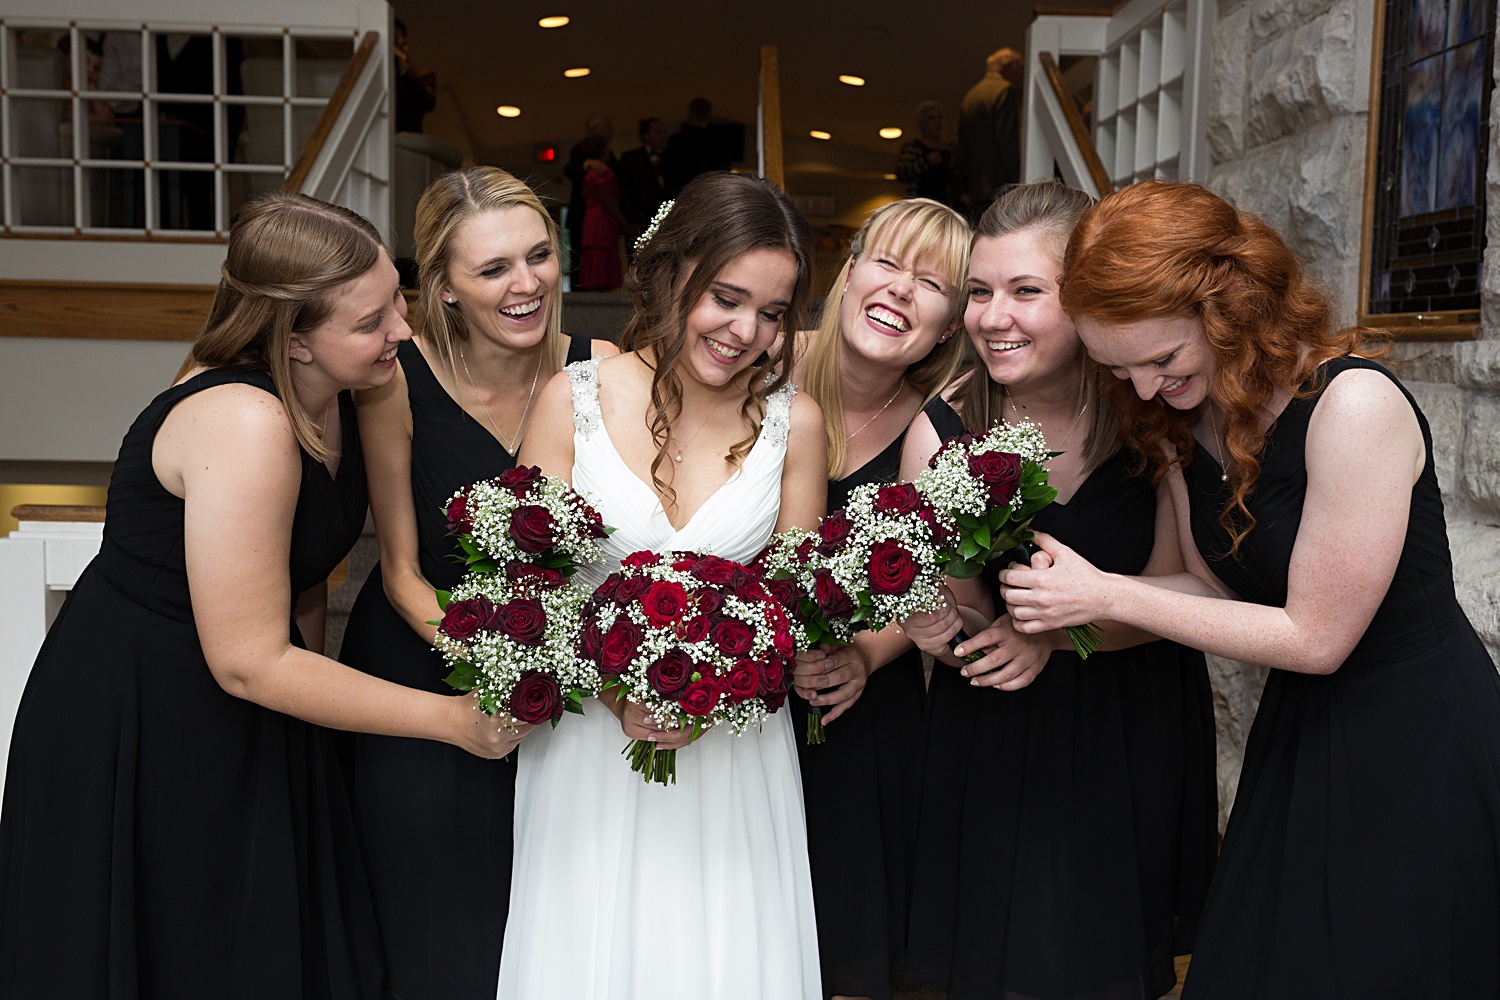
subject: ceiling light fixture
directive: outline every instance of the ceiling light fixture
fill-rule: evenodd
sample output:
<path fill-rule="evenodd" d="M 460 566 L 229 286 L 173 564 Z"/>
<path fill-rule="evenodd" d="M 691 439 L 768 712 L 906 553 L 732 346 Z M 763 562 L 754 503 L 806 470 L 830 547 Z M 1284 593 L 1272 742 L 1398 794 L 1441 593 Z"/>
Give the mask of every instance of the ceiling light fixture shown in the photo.
<path fill-rule="evenodd" d="M 510 118 L 520 117 L 521 112 L 520 107 L 509 105 L 501 105 L 496 108 L 497 114 L 503 117 Z"/>
<path fill-rule="evenodd" d="M 540 19 L 538 22 L 539 27 L 546 29 L 557 28 L 564 26 L 570 23 L 570 18 L 566 16 L 548 16 Z"/>
<path fill-rule="evenodd" d="M 864 78 L 856 75 L 842 74 L 838 76 L 839 82 L 856 87 L 864 86 L 866 82 Z"/>
<path fill-rule="evenodd" d="M 576 67 L 564 70 L 563 75 L 567 78 L 581 78 L 590 75 L 591 69 L 587 67 Z"/>
<path fill-rule="evenodd" d="M 884 127 L 879 130 L 880 137 L 886 139 L 896 139 L 901 137 L 903 133 L 901 128 L 897 127 Z"/>
<path fill-rule="evenodd" d="M 821 130 L 810 130 L 809 134 L 812 138 L 822 140 L 831 140 L 831 133 Z"/>

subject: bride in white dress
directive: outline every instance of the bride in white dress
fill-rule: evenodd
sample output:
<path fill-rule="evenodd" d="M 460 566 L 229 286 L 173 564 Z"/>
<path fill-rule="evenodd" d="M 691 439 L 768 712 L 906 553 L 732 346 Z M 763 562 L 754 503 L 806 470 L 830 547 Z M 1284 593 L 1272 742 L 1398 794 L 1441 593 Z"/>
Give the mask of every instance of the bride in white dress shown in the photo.
<path fill-rule="evenodd" d="M 607 699 L 587 703 L 585 715 L 533 730 L 520 747 L 513 881 L 498 993 L 501 1000 L 815 999 L 821 993 L 800 778 L 790 719 L 784 710 L 740 738 L 711 730 L 689 745 L 680 733 L 661 731 L 636 705 Z M 544 387 L 519 460 L 569 480 L 596 504 L 615 531 L 605 543 L 607 562 L 581 571 L 574 583 L 590 589 L 635 550 L 698 550 L 741 561 L 754 557 L 776 529 L 815 526 L 825 504 L 825 444 L 820 411 L 774 372 L 791 370 L 783 358 L 755 367 L 782 329 L 799 330 L 810 283 L 810 236 L 806 222 L 780 191 L 755 177 L 710 173 L 690 183 L 637 258 L 628 281 L 637 307 L 617 357 L 575 364 Z M 676 785 L 646 784 L 620 752 L 636 737 L 678 749 Z"/>

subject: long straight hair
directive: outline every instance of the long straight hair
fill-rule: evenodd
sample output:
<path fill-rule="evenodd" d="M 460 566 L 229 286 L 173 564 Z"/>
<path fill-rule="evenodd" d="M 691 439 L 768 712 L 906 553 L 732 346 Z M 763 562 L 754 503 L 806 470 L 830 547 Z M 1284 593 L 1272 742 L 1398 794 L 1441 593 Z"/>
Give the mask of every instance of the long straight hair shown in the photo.
<path fill-rule="evenodd" d="M 328 319 L 334 301 L 330 291 L 366 273 L 386 256 L 385 244 L 371 223 L 351 210 L 295 193 L 277 191 L 258 197 L 241 211 L 231 227 L 226 257 L 208 317 L 183 367 L 223 367 L 264 371 L 271 377 L 301 448 L 322 462 L 335 454 L 323 441 L 319 423 L 303 409 L 296 395 L 289 352 L 292 335 L 307 333 Z"/>
<path fill-rule="evenodd" d="M 943 320 L 945 324 L 961 316 L 965 300 L 962 290 L 967 270 L 971 235 L 967 220 L 952 209 L 930 199 L 916 198 L 895 201 L 872 211 L 853 239 L 849 253 L 824 302 L 819 322 L 806 349 L 803 386 L 823 410 L 827 437 L 829 479 L 838 477 L 847 459 L 847 449 L 840 366 L 843 351 L 840 313 L 850 270 L 868 252 L 885 251 L 910 261 L 933 261 L 952 289 L 950 314 Z M 921 395 L 924 406 L 952 380 L 964 352 L 963 337 L 954 336 L 933 348 L 926 357 L 908 367 L 904 379 Z"/>
<path fill-rule="evenodd" d="M 531 187 L 511 174 L 494 166 L 476 166 L 444 173 L 427 187 L 417 205 L 414 231 L 420 292 L 416 305 L 415 333 L 434 346 L 455 381 L 458 377 L 458 350 L 471 336 L 458 304 L 444 304 L 439 291 L 447 283 L 453 237 L 462 224 L 485 212 L 524 207 L 536 212 L 544 223 L 554 258 L 561 261 L 558 228 Z M 546 297 L 540 378 L 543 382 L 558 370 L 564 355 L 559 287 Z"/>
<path fill-rule="evenodd" d="M 1003 192 L 985 211 L 976 228 L 974 240 L 993 239 L 1032 230 L 1042 237 L 1041 246 L 1062 277 L 1066 244 L 1076 225 L 1095 200 L 1086 193 L 1051 180 L 1014 186 Z M 1079 350 L 1081 375 L 1078 407 L 1091 406 L 1082 453 L 1084 471 L 1091 471 L 1115 454 L 1121 445 L 1119 410 L 1110 397 L 1102 396 L 1106 373 L 1087 356 L 1080 342 Z M 1004 419 L 1007 387 L 992 381 L 968 338 L 964 338 L 969 360 L 969 374 L 956 395 L 965 427 L 973 433 L 984 434 L 994 422 Z"/>
<path fill-rule="evenodd" d="M 687 184 L 648 242 L 642 247 L 626 277 L 625 286 L 632 296 L 634 312 L 620 340 L 622 350 L 639 352 L 653 372 L 648 423 L 658 451 L 650 467 L 654 486 L 672 504 L 676 495 L 660 470 L 671 465 L 667 445 L 671 424 L 681 413 L 682 385 L 674 369 L 685 343 L 688 317 L 727 264 L 757 249 L 786 252 L 796 264 L 796 279 L 790 305 L 783 317 L 781 345 L 776 357 L 752 377 L 750 391 L 740 409 L 748 435 L 733 446 L 727 458 L 736 465 L 747 454 L 757 435 L 765 399 L 787 382 L 794 338 L 787 333 L 801 328 L 806 311 L 812 272 L 811 231 L 803 215 L 777 186 L 756 176 L 714 172 L 701 175 Z"/>

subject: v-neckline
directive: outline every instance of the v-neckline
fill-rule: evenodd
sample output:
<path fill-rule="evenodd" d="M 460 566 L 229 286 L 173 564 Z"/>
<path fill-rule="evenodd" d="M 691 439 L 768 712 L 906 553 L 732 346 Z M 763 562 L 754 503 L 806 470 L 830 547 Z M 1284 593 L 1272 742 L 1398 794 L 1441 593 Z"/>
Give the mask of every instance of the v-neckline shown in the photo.
<path fill-rule="evenodd" d="M 632 481 L 645 491 L 652 499 L 675 537 L 686 531 L 703 511 L 711 505 L 728 487 L 742 476 L 746 466 L 759 448 L 764 437 L 766 417 L 762 417 L 761 426 L 754 443 L 737 469 L 705 498 L 680 527 L 674 524 L 666 513 L 662 499 L 653 486 L 642 479 L 629 465 L 619 451 L 600 410 L 599 427 L 608 443 L 610 451 Z"/>
<path fill-rule="evenodd" d="M 411 341 L 413 349 L 421 359 L 427 371 L 427 377 L 431 379 L 441 393 L 463 418 L 473 423 L 514 463 L 517 454 L 510 451 L 500 440 L 492 428 L 488 427 L 471 414 L 453 394 L 449 392 L 437 375 L 431 363 L 422 351 L 415 339 Z"/>

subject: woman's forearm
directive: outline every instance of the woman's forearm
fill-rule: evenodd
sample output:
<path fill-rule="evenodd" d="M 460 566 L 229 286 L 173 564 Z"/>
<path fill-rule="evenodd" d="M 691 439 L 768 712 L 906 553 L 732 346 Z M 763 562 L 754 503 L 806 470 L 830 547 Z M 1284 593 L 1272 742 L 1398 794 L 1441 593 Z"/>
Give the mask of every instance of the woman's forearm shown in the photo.
<path fill-rule="evenodd" d="M 436 635 L 436 627 L 428 623 L 441 619 L 443 613 L 438 604 L 435 588 L 414 569 L 382 566 L 382 582 L 388 601 L 406 623 L 426 642 L 432 643 Z"/>

